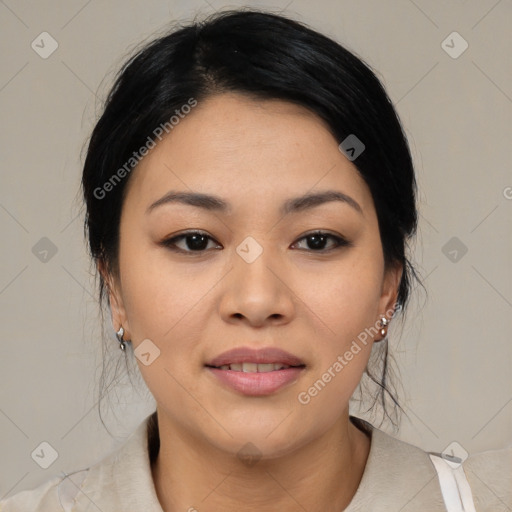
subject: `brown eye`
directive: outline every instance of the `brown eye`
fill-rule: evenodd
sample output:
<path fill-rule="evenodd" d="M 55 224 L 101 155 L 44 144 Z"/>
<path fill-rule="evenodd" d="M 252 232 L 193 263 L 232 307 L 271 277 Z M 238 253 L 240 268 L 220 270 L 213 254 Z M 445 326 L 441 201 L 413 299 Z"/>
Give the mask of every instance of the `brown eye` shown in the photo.
<path fill-rule="evenodd" d="M 185 253 L 203 253 L 209 250 L 208 244 L 211 242 L 216 242 L 212 237 L 205 233 L 200 231 L 190 231 L 165 240 L 161 244 L 173 251 Z M 305 235 L 291 247 L 297 247 L 305 239 L 307 247 L 298 249 L 314 252 L 328 252 L 341 247 L 352 246 L 351 242 L 340 236 L 334 235 L 330 233 L 320 231 L 316 231 Z M 222 247 L 218 243 L 214 248 L 218 249 Z"/>
<path fill-rule="evenodd" d="M 209 241 L 214 241 L 214 239 L 205 233 L 198 231 L 191 231 L 165 240 L 161 243 L 166 247 L 177 252 L 185 252 L 189 253 L 194 252 L 198 253 L 203 252 L 207 249 Z M 181 247 L 177 245 L 181 242 Z"/>
<path fill-rule="evenodd" d="M 319 231 L 315 231 L 317 232 L 310 233 L 299 239 L 299 243 L 302 240 L 306 240 L 306 249 L 315 252 L 327 252 L 335 249 L 341 247 L 349 246 L 352 244 L 342 237 L 325 232 Z M 328 244 L 329 240 L 333 241 L 332 242 L 330 247 L 326 248 Z M 297 241 L 294 245 L 298 245 Z"/>

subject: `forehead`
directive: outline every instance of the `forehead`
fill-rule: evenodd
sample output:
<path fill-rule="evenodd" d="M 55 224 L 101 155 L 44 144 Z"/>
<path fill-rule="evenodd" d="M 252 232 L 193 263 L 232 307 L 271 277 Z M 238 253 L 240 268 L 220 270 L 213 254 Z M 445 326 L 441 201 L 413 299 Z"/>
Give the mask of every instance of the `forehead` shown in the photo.
<path fill-rule="evenodd" d="M 323 120 L 303 107 L 279 100 L 257 100 L 237 94 L 230 93 L 211 97 L 201 102 L 173 128 L 171 132 L 144 157 L 131 177 L 128 198 L 146 204 L 157 199 L 169 190 L 199 191 L 239 200 L 240 207 L 270 198 L 297 196 L 316 189 L 335 188 L 353 197 L 364 210 L 372 206 L 371 194 L 356 168 L 338 149 L 338 143 Z"/>

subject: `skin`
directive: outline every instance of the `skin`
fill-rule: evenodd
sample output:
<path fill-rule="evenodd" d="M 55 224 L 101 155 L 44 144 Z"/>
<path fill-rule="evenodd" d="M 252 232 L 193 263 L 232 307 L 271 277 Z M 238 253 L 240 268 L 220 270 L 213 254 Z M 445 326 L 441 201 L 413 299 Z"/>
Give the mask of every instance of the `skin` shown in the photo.
<path fill-rule="evenodd" d="M 372 440 L 349 421 L 348 402 L 361 378 L 378 333 L 306 406 L 296 398 L 318 380 L 365 328 L 375 327 L 382 314 L 394 310 L 402 267 L 385 269 L 377 218 L 371 193 L 354 166 L 338 149 L 338 144 L 323 121 L 302 107 L 278 100 L 258 101 L 230 92 L 203 100 L 146 156 L 130 177 L 121 217 L 118 274 L 104 274 L 110 288 L 110 301 L 115 329 L 122 325 L 135 350 L 147 338 L 160 349 L 160 356 L 147 366 L 137 360 L 142 375 L 157 404 L 161 448 L 152 472 L 157 493 L 164 511 L 204 510 L 285 511 L 336 511 L 348 506 L 361 480 Z M 271 395 L 256 397 L 245 396 L 221 384 L 203 365 L 229 348 L 277 346 L 301 358 L 306 365 L 299 378 Z M 345 203 L 333 201 L 299 212 L 283 215 L 278 211 L 284 200 L 329 188 L 349 195 L 361 206 L 362 214 Z M 231 204 L 231 213 L 216 212 L 178 203 L 167 203 L 146 213 L 149 206 L 171 190 L 215 194 Z M 204 252 L 194 252 L 190 238 L 175 242 L 187 253 L 174 252 L 160 242 L 191 229 L 205 231 L 211 238 Z M 318 250 L 304 236 L 317 228 L 348 239 L 352 245 L 338 248 L 331 238 Z M 261 245 L 263 253 L 251 264 L 240 257 L 235 248 L 249 235 Z M 236 455 L 248 441 L 255 445 L 262 458 L 248 466 Z"/>

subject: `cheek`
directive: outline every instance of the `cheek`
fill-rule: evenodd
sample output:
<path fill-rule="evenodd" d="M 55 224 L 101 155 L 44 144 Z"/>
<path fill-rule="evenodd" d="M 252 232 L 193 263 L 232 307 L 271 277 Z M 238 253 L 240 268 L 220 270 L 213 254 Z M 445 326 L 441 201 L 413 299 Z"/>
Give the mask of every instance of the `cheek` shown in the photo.
<path fill-rule="evenodd" d="M 162 373 L 156 370 L 161 366 L 165 368 L 181 381 L 190 379 L 190 374 L 202 368 L 204 349 L 200 342 L 204 337 L 213 314 L 214 305 L 211 299 L 212 290 L 225 274 L 225 269 L 204 262 L 188 263 L 181 263 L 171 259 L 166 251 L 141 243 L 130 246 L 126 243 L 124 260 L 120 262 L 122 279 L 123 297 L 134 350 L 145 338 L 150 340 L 161 350 L 158 359 L 149 366 L 138 364 L 148 385 Z M 165 387 L 173 386 L 173 382 L 166 382 Z M 162 377 L 169 380 L 169 374 Z"/>
<path fill-rule="evenodd" d="M 346 258 L 329 266 L 329 270 L 307 273 L 314 277 L 297 279 L 294 289 L 303 303 L 308 315 L 315 320 L 317 337 L 332 340 L 331 347 L 336 350 L 342 350 L 345 345 L 367 328 L 374 325 L 378 319 L 378 310 L 382 280 L 382 262 L 374 256 L 367 256 L 360 251 L 355 251 Z"/>
<path fill-rule="evenodd" d="M 348 401 L 356 388 L 366 367 L 372 349 L 372 338 L 376 332 L 373 328 L 378 320 L 378 308 L 380 296 L 381 276 L 381 262 L 374 256 L 366 256 L 359 251 L 325 272 L 317 272 L 315 279 L 309 279 L 297 290 L 297 294 L 304 303 L 304 308 L 313 324 L 311 329 L 316 339 L 312 341 L 317 348 L 316 353 L 317 363 L 312 370 L 310 378 L 300 390 L 303 394 L 297 397 L 300 403 L 315 416 L 323 417 L 326 422 L 332 421 Z"/>
<path fill-rule="evenodd" d="M 199 396 L 201 390 L 196 388 L 195 381 L 192 377 L 202 359 L 201 346 L 198 342 L 204 334 L 204 325 L 201 319 L 204 312 L 205 298 L 217 279 L 203 271 L 201 276 L 198 272 L 184 271 L 185 265 L 181 268 L 164 256 L 165 252 L 141 244 L 125 245 L 124 259 L 120 263 L 124 304 L 130 327 L 133 349 L 136 350 L 148 338 L 157 348 L 158 356 L 147 365 L 143 363 L 143 359 L 136 358 L 140 373 L 158 404 L 169 404 L 169 410 L 178 414 L 185 409 L 191 414 L 205 414 L 189 399 L 189 394 L 183 392 L 183 386 L 194 396 Z"/>
<path fill-rule="evenodd" d="M 120 265 L 122 280 L 123 299 L 133 337 L 136 340 L 147 338 L 161 339 L 175 328 L 206 292 L 209 284 L 196 273 L 184 270 L 186 266 L 172 264 L 165 251 L 153 246 L 141 236 L 137 242 L 134 237 L 127 237 L 120 247 L 121 254 Z"/>

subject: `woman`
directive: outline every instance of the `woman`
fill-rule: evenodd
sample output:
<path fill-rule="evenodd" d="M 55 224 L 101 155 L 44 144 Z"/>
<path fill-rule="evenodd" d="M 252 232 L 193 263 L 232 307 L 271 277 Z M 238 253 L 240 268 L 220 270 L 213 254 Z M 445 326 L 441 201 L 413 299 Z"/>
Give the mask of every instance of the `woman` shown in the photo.
<path fill-rule="evenodd" d="M 255 11 L 230 11 L 182 28 L 147 45 L 123 67 L 91 138 L 83 172 L 86 224 L 91 253 L 100 274 L 100 296 L 108 299 L 119 346 L 127 357 L 135 356 L 141 373 L 158 406 L 121 448 L 93 466 L 5 500 L 1 510 L 199 511 L 204 510 L 411 511 L 474 510 L 469 462 L 433 455 L 393 437 L 349 413 L 349 401 L 365 373 L 381 385 L 381 401 L 386 408 L 386 382 L 387 332 L 391 320 L 404 313 L 415 272 L 406 255 L 407 241 L 414 235 L 417 223 L 415 177 L 410 152 L 397 116 L 379 80 L 362 61 L 332 40 L 286 17 Z M 383 354 L 383 379 L 375 379 L 368 366 L 372 349 Z"/>

